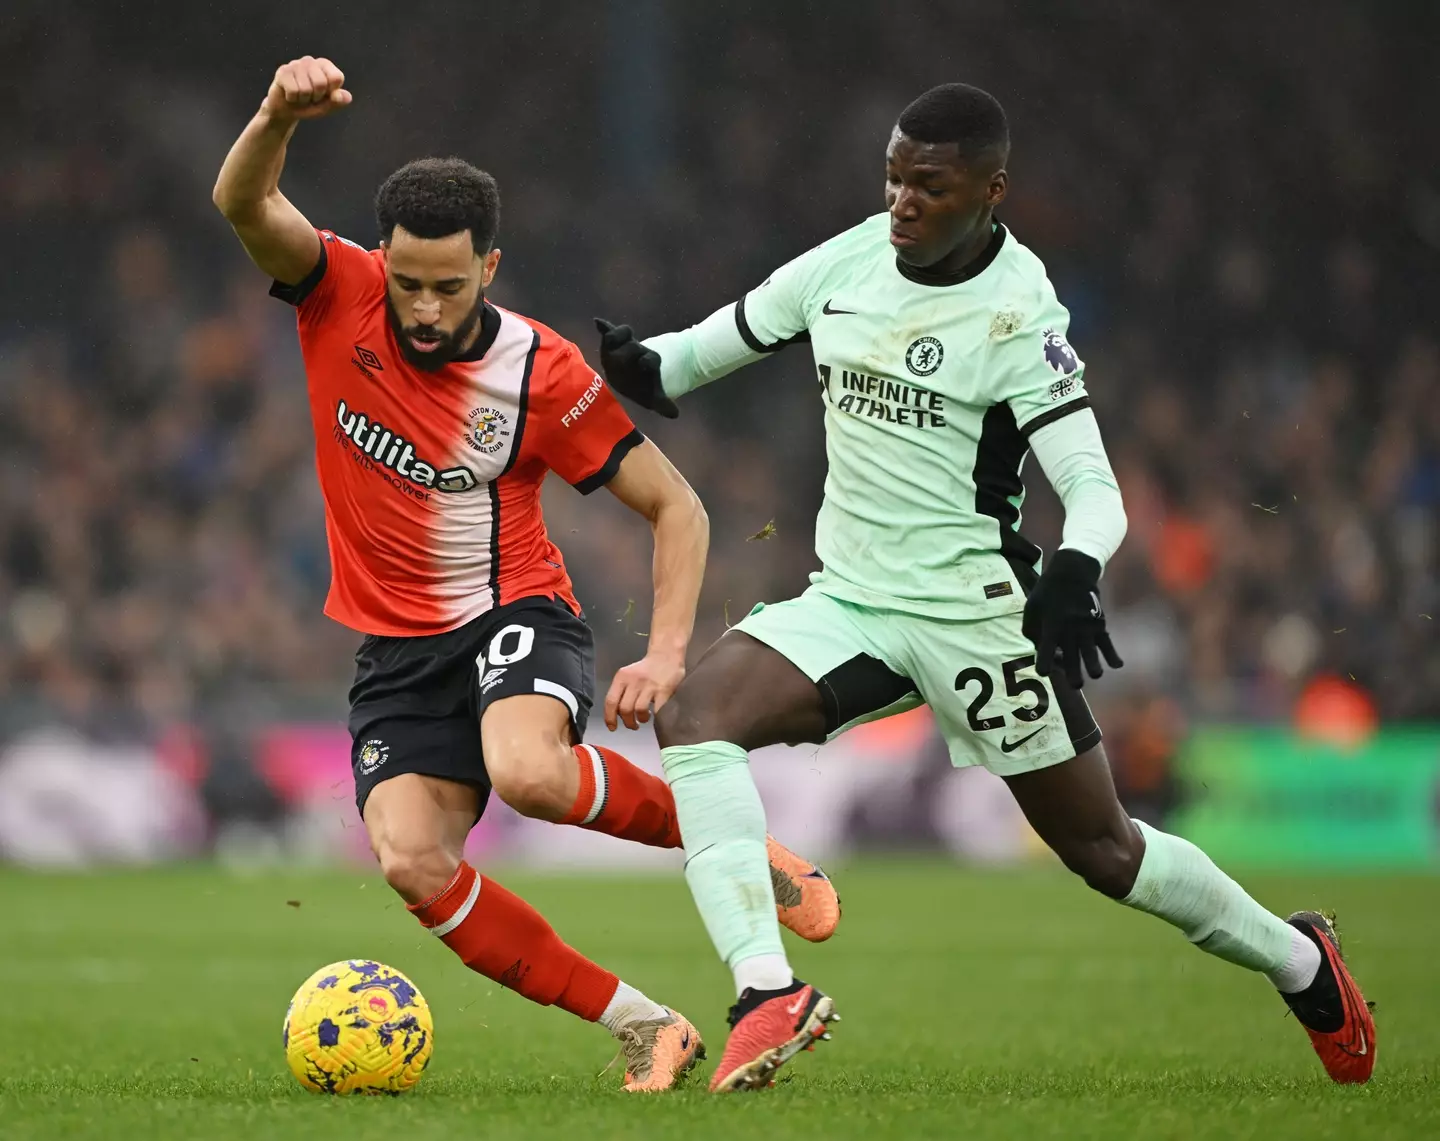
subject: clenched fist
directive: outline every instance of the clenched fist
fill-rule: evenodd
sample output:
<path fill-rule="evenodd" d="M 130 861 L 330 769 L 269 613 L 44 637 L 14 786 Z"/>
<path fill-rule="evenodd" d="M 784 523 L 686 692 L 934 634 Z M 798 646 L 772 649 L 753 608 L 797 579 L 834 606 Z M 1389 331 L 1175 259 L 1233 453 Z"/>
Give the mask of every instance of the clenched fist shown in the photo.
<path fill-rule="evenodd" d="M 262 108 L 276 119 L 287 121 L 318 118 L 350 103 L 353 97 L 344 87 L 344 73 L 328 59 L 311 57 L 307 55 L 278 67 Z"/>

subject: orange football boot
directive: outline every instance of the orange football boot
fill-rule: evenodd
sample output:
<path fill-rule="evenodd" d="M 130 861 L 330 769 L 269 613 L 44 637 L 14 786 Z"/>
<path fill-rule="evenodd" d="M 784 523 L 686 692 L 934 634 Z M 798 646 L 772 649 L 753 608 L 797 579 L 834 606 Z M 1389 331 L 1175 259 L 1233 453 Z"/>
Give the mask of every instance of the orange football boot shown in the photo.
<path fill-rule="evenodd" d="M 672 1011 L 669 1018 L 627 1024 L 618 1034 L 626 1061 L 624 1089 L 629 1092 L 658 1092 L 673 1088 L 707 1053 L 697 1029 L 680 1014 Z"/>
<path fill-rule="evenodd" d="M 840 898 L 831 880 L 818 866 L 779 844 L 773 837 L 767 836 L 767 847 L 778 918 L 783 925 L 802 938 L 812 942 L 821 942 L 832 936 L 841 918 Z"/>
<path fill-rule="evenodd" d="M 1342 957 L 1339 936 L 1332 918 L 1317 912 L 1303 911 L 1290 916 L 1288 922 L 1315 942 L 1321 953 L 1322 961 L 1315 980 L 1305 991 L 1281 995 L 1308 1033 L 1313 1047 L 1332 1080 L 1346 1084 L 1367 1082 L 1371 1078 L 1376 1056 L 1376 1029 L 1371 1010 Z"/>
<path fill-rule="evenodd" d="M 711 1092 L 733 1092 L 765 1088 L 773 1084 L 774 1071 L 803 1050 L 813 1050 L 816 1041 L 829 1039 L 827 1024 L 839 1020 L 832 999 L 797 979 L 793 987 L 781 992 L 760 992 L 773 997 L 763 998 L 747 988 L 730 1011 L 728 1021 L 732 1031 L 710 1086 Z"/>

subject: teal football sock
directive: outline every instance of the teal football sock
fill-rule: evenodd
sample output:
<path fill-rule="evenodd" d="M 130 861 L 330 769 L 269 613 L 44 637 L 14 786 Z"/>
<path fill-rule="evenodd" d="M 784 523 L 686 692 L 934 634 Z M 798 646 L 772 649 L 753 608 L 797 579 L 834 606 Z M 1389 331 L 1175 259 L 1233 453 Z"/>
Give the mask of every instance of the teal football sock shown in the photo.
<path fill-rule="evenodd" d="M 783 951 L 766 848 L 766 826 L 763 806 L 750 774 L 746 750 L 728 742 L 714 741 L 688 746 L 670 746 L 660 753 L 673 794 L 686 855 L 685 876 L 708 932 L 719 954 L 740 979 L 754 973 L 736 968 L 747 960 L 760 960 L 768 973 L 779 967 L 783 976 L 772 980 L 777 987 L 789 984 L 789 971 Z"/>
<path fill-rule="evenodd" d="M 1297 941 L 1309 942 L 1285 921 L 1265 909 L 1213 863 L 1205 853 L 1190 842 L 1135 821 L 1147 844 L 1134 888 L 1121 903 L 1164 919 L 1181 930 L 1197 947 L 1224 960 L 1272 975 L 1288 970 Z"/>

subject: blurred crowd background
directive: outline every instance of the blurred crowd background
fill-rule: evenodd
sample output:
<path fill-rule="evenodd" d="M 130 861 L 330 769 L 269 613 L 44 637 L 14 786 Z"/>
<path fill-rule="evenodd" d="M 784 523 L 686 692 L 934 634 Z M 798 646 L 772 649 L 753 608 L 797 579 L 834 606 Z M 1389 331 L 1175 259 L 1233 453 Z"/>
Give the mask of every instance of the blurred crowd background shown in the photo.
<path fill-rule="evenodd" d="M 1140 2 L 679 3 L 656 0 L 398 7 L 370 0 L 335 7 L 12 0 L 0 18 L 0 156 L 8 272 L 0 276 L 0 732 L 59 722 L 97 738 L 155 742 L 188 725 L 243 770 L 248 728 L 265 718 L 340 719 L 358 637 L 321 616 L 328 566 L 293 312 L 273 299 L 208 199 L 219 162 L 286 58 L 327 54 L 346 71 L 355 105 L 296 134 L 282 187 L 316 224 L 372 244 L 371 195 L 390 169 L 419 154 L 458 154 L 492 171 L 501 183 L 503 269 L 492 296 L 572 336 L 594 360 L 596 313 L 651 334 L 696 321 L 808 247 L 880 209 L 887 130 L 906 101 L 937 81 L 968 80 L 997 94 L 1012 119 L 1011 196 L 999 215 L 1050 267 L 1126 499 L 1131 529 L 1103 584 L 1126 669 L 1094 689 L 1118 768 L 1137 794 L 1165 798 L 1166 759 L 1194 723 L 1285 723 L 1340 706 L 1348 723 L 1440 720 L 1440 329 L 1440 208 L 1433 65 L 1440 20 L 1426 5 L 1220 3 L 1156 10 Z M 820 414 L 808 350 L 799 346 L 691 397 L 679 422 L 638 421 L 677 461 L 709 506 L 714 542 L 696 646 L 706 644 L 756 602 L 795 594 L 814 565 L 811 528 L 825 469 Z M 562 484 L 548 488 L 545 508 L 599 637 L 602 676 L 641 653 L 650 591 L 646 527 L 603 495 L 583 500 Z M 1059 534 L 1059 510 L 1037 470 L 1024 529 L 1047 545 Z"/>

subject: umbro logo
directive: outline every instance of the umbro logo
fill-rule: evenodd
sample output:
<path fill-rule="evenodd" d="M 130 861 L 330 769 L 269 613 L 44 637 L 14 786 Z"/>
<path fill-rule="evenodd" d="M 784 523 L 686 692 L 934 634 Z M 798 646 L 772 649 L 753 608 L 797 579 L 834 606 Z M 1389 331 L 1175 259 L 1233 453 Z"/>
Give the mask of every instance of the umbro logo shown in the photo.
<path fill-rule="evenodd" d="M 822 309 L 822 314 L 827 315 L 855 315 L 856 311 L 842 310 L 831 308 L 831 299 L 826 301 Z"/>
<path fill-rule="evenodd" d="M 506 667 L 495 667 L 490 669 L 485 673 L 480 682 L 480 686 L 482 694 L 486 693 L 492 688 L 500 683 L 506 671 Z"/>
<path fill-rule="evenodd" d="M 377 380 L 375 373 L 384 371 L 384 367 L 378 356 L 371 350 L 358 344 L 354 346 L 355 354 L 351 361 L 354 366 L 371 380 Z"/>

